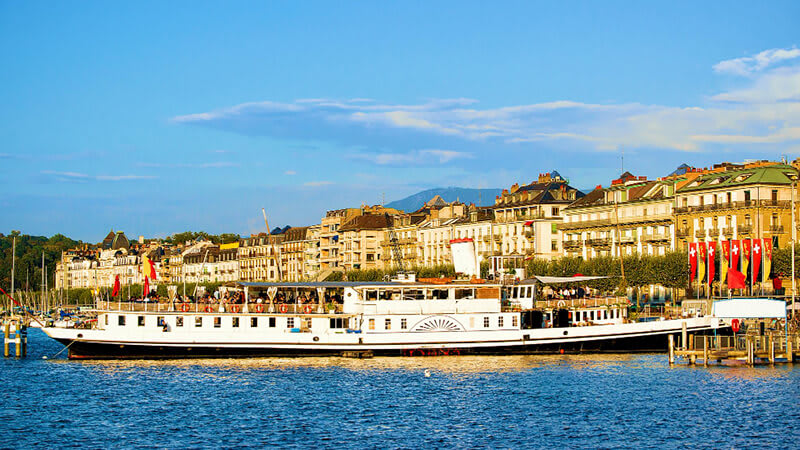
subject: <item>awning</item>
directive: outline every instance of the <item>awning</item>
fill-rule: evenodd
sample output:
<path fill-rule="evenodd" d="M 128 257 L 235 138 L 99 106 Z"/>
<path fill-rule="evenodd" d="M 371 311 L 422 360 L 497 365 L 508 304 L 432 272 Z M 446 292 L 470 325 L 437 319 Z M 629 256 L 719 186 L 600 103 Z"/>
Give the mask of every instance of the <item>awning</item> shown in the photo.
<path fill-rule="evenodd" d="M 529 220 L 524 223 L 524 226 L 531 226 L 534 222 L 533 220 Z"/>
<path fill-rule="evenodd" d="M 593 280 L 611 278 L 608 276 L 578 276 L 566 277 L 546 276 L 542 276 L 534 275 L 534 279 L 527 279 L 520 282 L 524 284 L 529 284 L 538 281 L 542 283 L 548 284 L 552 284 L 569 283 L 590 281 Z"/>
<path fill-rule="evenodd" d="M 720 300 L 714 301 L 712 309 L 712 315 L 718 318 L 738 318 L 742 319 L 749 318 L 786 318 L 786 303 L 782 300 L 778 300 L 762 298 L 733 298 L 735 299 Z"/>

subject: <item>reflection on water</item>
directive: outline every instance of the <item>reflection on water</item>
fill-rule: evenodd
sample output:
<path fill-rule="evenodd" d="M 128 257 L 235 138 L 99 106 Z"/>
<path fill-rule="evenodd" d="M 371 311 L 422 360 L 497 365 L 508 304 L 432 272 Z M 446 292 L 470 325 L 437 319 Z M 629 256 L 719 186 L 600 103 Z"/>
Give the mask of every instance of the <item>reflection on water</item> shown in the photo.
<path fill-rule="evenodd" d="M 41 360 L 41 355 L 53 356 L 62 347 L 32 329 L 30 358 L 0 361 L 0 383 L 7 387 L 0 411 L 0 442 L 12 442 L 18 448 L 37 446 L 128 447 L 363 447 L 742 447 L 756 443 L 767 447 L 784 447 L 800 438 L 794 411 L 799 400 L 800 366 L 748 367 L 710 367 L 668 366 L 666 355 L 439 356 L 435 357 L 354 359 L 338 358 L 280 358 L 138 361 L 93 361 Z"/>

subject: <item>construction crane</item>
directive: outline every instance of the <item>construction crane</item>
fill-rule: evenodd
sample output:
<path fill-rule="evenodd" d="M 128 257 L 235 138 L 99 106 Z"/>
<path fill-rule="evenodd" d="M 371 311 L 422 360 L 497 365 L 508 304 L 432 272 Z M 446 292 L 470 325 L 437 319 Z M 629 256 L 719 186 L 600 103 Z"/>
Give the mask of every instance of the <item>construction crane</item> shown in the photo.
<path fill-rule="evenodd" d="M 267 232 L 267 239 L 271 246 L 271 250 L 272 258 L 275 262 L 275 265 L 277 269 L 278 277 L 278 281 L 283 279 L 281 271 L 280 261 L 277 257 L 277 252 L 275 242 L 271 234 L 270 228 L 268 224 L 267 216 L 264 208 L 262 208 L 262 212 Z"/>
<path fill-rule="evenodd" d="M 387 220 L 387 224 L 389 224 L 389 240 L 391 247 L 392 254 L 394 262 L 397 267 L 399 272 L 402 273 L 405 271 L 403 262 L 403 258 L 402 251 L 399 245 L 398 238 L 392 223 L 391 222 L 391 217 L 386 213 Z"/>

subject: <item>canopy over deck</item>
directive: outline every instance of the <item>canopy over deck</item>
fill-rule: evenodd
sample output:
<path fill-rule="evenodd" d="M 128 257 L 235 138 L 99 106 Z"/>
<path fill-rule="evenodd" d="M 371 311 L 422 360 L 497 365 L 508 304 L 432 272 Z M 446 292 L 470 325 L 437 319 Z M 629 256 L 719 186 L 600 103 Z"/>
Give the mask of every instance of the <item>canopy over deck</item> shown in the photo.
<path fill-rule="evenodd" d="M 538 281 L 538 282 L 546 284 L 557 284 L 581 282 L 591 281 L 593 280 L 611 278 L 608 276 L 583 276 L 583 275 L 568 277 L 544 276 L 534 275 L 534 277 L 520 281 L 521 284 L 532 284 Z"/>
<path fill-rule="evenodd" d="M 786 318 L 786 303 L 782 300 L 778 300 L 762 298 L 732 298 L 734 299 L 718 300 L 714 301 L 712 311 L 712 315 L 719 318 L 737 318 L 742 319 L 749 318 L 753 319 L 768 318 Z"/>

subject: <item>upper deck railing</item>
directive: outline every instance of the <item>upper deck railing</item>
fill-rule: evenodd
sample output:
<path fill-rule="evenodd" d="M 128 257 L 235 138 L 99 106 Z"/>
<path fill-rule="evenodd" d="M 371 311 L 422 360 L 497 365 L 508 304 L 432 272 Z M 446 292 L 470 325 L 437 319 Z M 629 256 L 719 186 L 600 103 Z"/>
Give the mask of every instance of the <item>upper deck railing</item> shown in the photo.
<path fill-rule="evenodd" d="M 226 303 L 150 302 L 128 302 L 98 301 L 97 308 L 102 311 L 127 312 L 152 312 L 206 314 L 338 314 L 343 312 L 343 304 L 332 304 L 306 303 L 302 304 L 292 303 L 254 303 L 240 304 Z"/>

